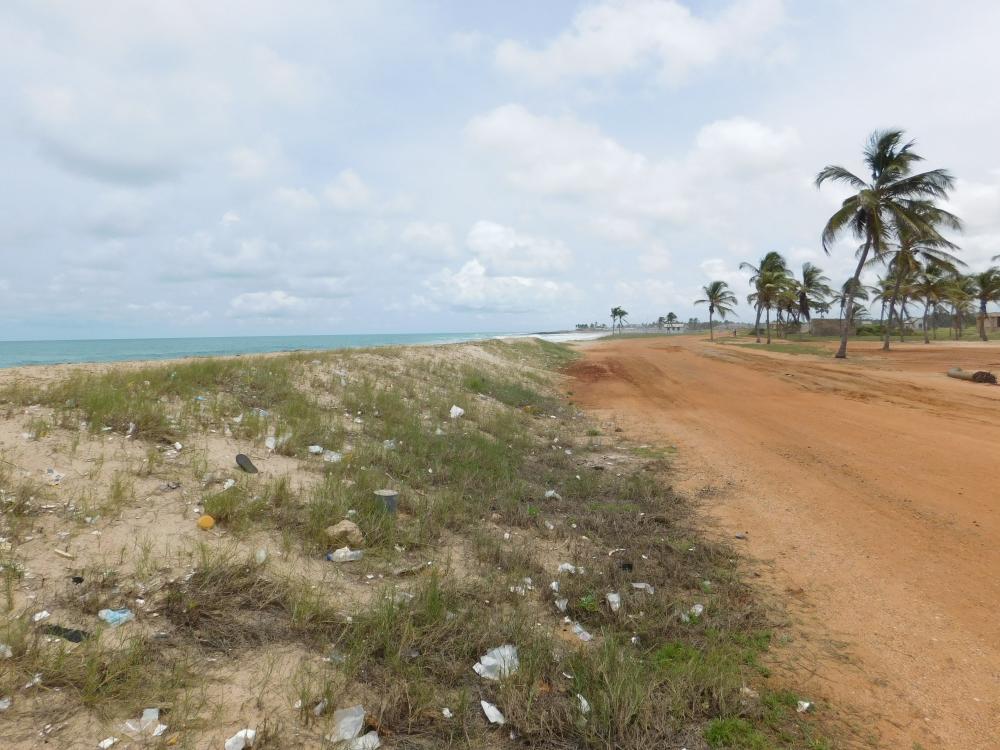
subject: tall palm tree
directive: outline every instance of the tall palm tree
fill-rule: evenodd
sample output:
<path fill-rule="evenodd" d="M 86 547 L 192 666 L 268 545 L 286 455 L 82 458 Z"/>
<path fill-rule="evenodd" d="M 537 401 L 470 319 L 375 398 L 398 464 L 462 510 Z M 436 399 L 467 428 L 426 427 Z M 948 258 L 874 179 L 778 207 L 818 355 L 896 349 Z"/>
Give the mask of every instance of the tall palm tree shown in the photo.
<path fill-rule="evenodd" d="M 747 262 L 743 262 L 739 265 L 740 270 L 751 270 L 750 284 L 756 289 L 761 274 L 772 271 L 779 271 L 787 274 L 787 266 L 784 257 L 776 251 L 770 251 L 755 266 Z M 755 306 L 755 325 L 754 330 L 756 338 L 756 343 L 760 343 L 759 324 L 763 307 L 754 302 Z"/>
<path fill-rule="evenodd" d="M 912 295 L 924 303 L 923 321 L 924 343 L 928 345 L 930 341 L 928 327 L 933 327 L 935 339 L 936 333 L 937 306 L 945 298 L 948 282 L 944 270 L 933 264 L 928 264 L 917 275 L 912 284 L 911 291 Z"/>
<path fill-rule="evenodd" d="M 811 263 L 807 262 L 802 265 L 802 276 L 796 283 L 798 294 L 798 312 L 807 322 L 811 320 L 811 311 L 820 309 L 833 292 L 829 285 L 830 279 L 824 275 L 822 269 Z"/>
<path fill-rule="evenodd" d="M 954 274 L 949 279 L 945 293 L 945 300 L 952 306 L 953 322 L 953 331 L 957 339 L 961 339 L 963 334 L 963 324 L 966 316 L 970 315 L 974 310 L 973 303 L 976 298 L 975 280 L 971 277 L 960 274 Z"/>
<path fill-rule="evenodd" d="M 865 286 L 851 277 L 842 286 L 840 292 L 834 295 L 833 302 L 839 305 L 841 318 L 853 319 L 854 316 L 865 309 L 858 300 L 869 301 L 871 292 L 877 291 Z"/>
<path fill-rule="evenodd" d="M 831 244 L 842 234 L 848 231 L 862 242 L 852 286 L 860 285 L 860 276 L 870 255 L 880 259 L 885 255 L 889 242 L 902 231 L 925 240 L 942 239 L 936 227 L 942 225 L 957 229 L 962 227 L 958 218 L 934 205 L 932 200 L 945 199 L 954 185 L 954 179 L 948 171 L 940 169 L 913 174 L 913 166 L 923 158 L 913 151 L 914 142 L 904 142 L 903 132 L 897 129 L 872 133 L 862 155 L 870 176 L 868 183 L 842 166 L 832 165 L 824 167 L 817 175 L 815 183 L 818 188 L 828 181 L 843 183 L 855 191 L 829 219 L 821 235 L 824 252 L 829 253 Z M 841 326 L 841 342 L 835 357 L 844 359 L 847 354 L 847 338 L 850 320 L 844 317 Z"/>
<path fill-rule="evenodd" d="M 615 324 L 616 326 L 616 320 L 620 334 L 622 331 L 623 323 L 628 314 L 624 309 L 619 306 L 616 306 L 611 309 L 612 329 L 612 334 L 614 334 Z"/>
<path fill-rule="evenodd" d="M 979 335 L 982 341 L 988 341 L 988 336 L 986 332 L 987 308 L 988 303 L 1000 301 L 1000 268 L 993 267 L 973 276 L 975 282 L 976 296 L 980 304 L 980 314 L 978 320 Z"/>
<path fill-rule="evenodd" d="M 714 324 L 713 317 L 716 312 L 724 321 L 726 316 L 734 311 L 734 306 L 738 301 L 725 281 L 716 280 L 703 287 L 704 298 L 696 300 L 694 304 L 708 304 L 710 328 L 710 340 L 714 340 Z"/>
<path fill-rule="evenodd" d="M 672 312 L 669 312 L 666 317 L 666 322 L 669 324 L 676 323 L 677 319 L 678 319 L 676 314 Z"/>
<path fill-rule="evenodd" d="M 777 305 L 781 291 L 788 286 L 789 279 L 785 270 L 765 270 L 757 275 L 754 286 L 755 290 L 747 298 L 748 303 L 756 306 L 758 311 L 763 310 L 766 315 L 766 328 L 767 344 L 771 345 L 770 312 Z M 761 341 L 758 332 L 757 341 Z"/>

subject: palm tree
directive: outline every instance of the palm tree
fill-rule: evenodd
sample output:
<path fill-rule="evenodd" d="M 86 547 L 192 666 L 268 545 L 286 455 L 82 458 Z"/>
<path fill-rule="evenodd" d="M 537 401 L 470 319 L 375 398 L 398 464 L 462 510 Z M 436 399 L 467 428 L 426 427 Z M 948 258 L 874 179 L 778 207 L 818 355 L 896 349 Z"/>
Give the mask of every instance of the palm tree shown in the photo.
<path fill-rule="evenodd" d="M 612 334 L 614 334 L 615 325 L 617 320 L 619 332 L 622 332 L 623 323 L 628 314 L 624 309 L 619 306 L 616 306 L 611 309 L 612 329 Z"/>
<path fill-rule="evenodd" d="M 758 321 L 760 309 L 766 312 L 766 326 L 767 344 L 771 345 L 770 312 L 778 302 L 780 294 L 783 288 L 787 287 L 789 280 L 785 270 L 765 270 L 757 275 L 755 283 L 755 290 L 747 298 L 748 303 L 755 305 L 758 310 Z M 757 341 L 761 341 L 758 332 Z"/>
<path fill-rule="evenodd" d="M 833 292 L 829 285 L 830 279 L 824 275 L 822 269 L 807 261 L 802 267 L 802 279 L 795 281 L 798 293 L 798 312 L 807 322 L 811 320 L 811 310 L 821 310 Z"/>
<path fill-rule="evenodd" d="M 714 340 L 714 326 L 713 317 L 716 312 L 725 321 L 726 315 L 734 311 L 733 306 L 737 303 L 737 299 L 725 281 L 716 280 L 703 287 L 704 298 L 696 300 L 694 304 L 708 304 L 710 328 L 710 340 Z"/>
<path fill-rule="evenodd" d="M 671 324 L 676 323 L 677 319 L 678 319 L 676 314 L 672 312 L 669 312 L 666 317 L 666 323 Z"/>
<path fill-rule="evenodd" d="M 865 309 L 857 300 L 869 301 L 870 297 L 870 293 L 875 290 L 865 286 L 853 278 L 846 281 L 842 286 L 840 292 L 834 295 L 833 301 L 839 305 L 841 318 L 849 317 L 849 319 L 853 319 L 854 315 Z"/>
<path fill-rule="evenodd" d="M 976 296 L 980 304 L 980 314 L 978 320 L 979 335 L 982 341 L 988 341 L 988 336 L 986 332 L 987 308 L 988 303 L 1000 301 L 1000 268 L 993 267 L 973 276 L 975 282 Z"/>
<path fill-rule="evenodd" d="M 937 307 L 940 301 L 945 298 L 947 287 L 947 280 L 943 269 L 933 264 L 928 264 L 918 273 L 911 286 L 911 295 L 924 302 L 923 324 L 924 334 L 924 343 L 929 344 L 928 326 L 933 327 L 936 339 L 936 331 Z"/>
<path fill-rule="evenodd" d="M 762 273 L 773 271 L 780 271 L 787 274 L 787 266 L 784 257 L 779 253 L 775 251 L 770 251 L 759 262 L 757 266 L 744 262 L 739 265 L 740 270 L 748 270 L 752 272 L 750 280 L 750 284 L 756 288 L 757 283 Z M 756 313 L 754 330 L 756 338 L 756 343 L 760 343 L 759 325 L 762 308 L 760 305 L 755 303 L 755 313 Z M 755 296 L 759 297 L 759 293 Z"/>
<path fill-rule="evenodd" d="M 831 244 L 847 230 L 862 242 L 852 286 L 856 287 L 870 254 L 877 258 L 883 258 L 893 237 L 903 232 L 926 241 L 943 240 L 935 227 L 942 224 L 959 230 L 962 224 L 955 216 L 935 206 L 932 200 L 945 199 L 954 185 L 954 179 L 946 170 L 938 169 L 912 175 L 913 165 L 923 159 L 913 151 L 914 142 L 904 142 L 902 130 L 890 130 L 873 132 L 862 154 L 871 180 L 867 182 L 843 167 L 834 165 L 824 166 L 814 181 L 818 189 L 826 181 L 844 183 L 855 191 L 829 219 L 822 233 L 823 250 L 829 254 Z M 841 327 L 841 342 L 835 357 L 844 359 L 847 354 L 847 337 L 850 320 L 844 317 Z"/>
<path fill-rule="evenodd" d="M 961 339 L 963 334 L 963 325 L 965 317 L 973 312 L 973 303 L 976 298 L 976 291 L 975 282 L 972 277 L 954 273 L 950 278 L 945 291 L 945 300 L 952 305 L 954 335 L 957 339 Z"/>

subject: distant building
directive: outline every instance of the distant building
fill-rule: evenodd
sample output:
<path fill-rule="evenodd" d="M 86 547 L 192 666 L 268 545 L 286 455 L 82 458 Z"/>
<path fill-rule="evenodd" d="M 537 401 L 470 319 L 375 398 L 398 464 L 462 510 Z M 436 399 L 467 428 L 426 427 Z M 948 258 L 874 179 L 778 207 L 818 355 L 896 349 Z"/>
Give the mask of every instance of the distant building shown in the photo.
<path fill-rule="evenodd" d="M 809 330 L 812 335 L 821 336 L 839 336 L 841 332 L 842 319 L 828 319 L 820 318 L 811 320 L 809 326 Z M 856 335 L 857 329 L 857 324 L 853 322 L 849 325 L 849 335 Z"/>
<path fill-rule="evenodd" d="M 683 323 L 677 322 L 671 323 L 667 322 L 662 324 L 662 329 L 669 332 L 678 332 L 683 331 L 685 326 Z"/>

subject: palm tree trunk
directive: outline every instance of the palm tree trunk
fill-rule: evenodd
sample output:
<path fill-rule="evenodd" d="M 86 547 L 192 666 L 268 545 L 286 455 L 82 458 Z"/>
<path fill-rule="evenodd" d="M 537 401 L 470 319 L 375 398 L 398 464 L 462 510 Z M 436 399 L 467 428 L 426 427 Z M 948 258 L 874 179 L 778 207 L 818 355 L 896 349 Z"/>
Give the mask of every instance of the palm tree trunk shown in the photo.
<path fill-rule="evenodd" d="M 980 299 L 980 315 L 978 321 L 979 332 L 981 340 L 985 342 L 989 340 L 986 331 L 987 303 L 985 298 Z"/>
<path fill-rule="evenodd" d="M 759 332 L 759 325 L 761 314 L 761 306 L 758 304 L 756 308 L 755 331 L 756 343 L 761 343 L 761 338 Z"/>
<path fill-rule="evenodd" d="M 925 304 L 925 308 L 923 316 L 924 341 L 925 345 L 930 343 L 928 331 L 928 312 L 930 304 L 929 301 Z"/>
<path fill-rule="evenodd" d="M 766 307 L 766 321 L 767 341 L 768 346 L 772 343 L 771 339 L 770 322 L 770 307 Z"/>
<path fill-rule="evenodd" d="M 903 280 L 903 273 L 898 273 L 892 297 L 890 301 L 889 310 L 889 320 L 884 332 L 883 351 L 889 351 L 890 347 L 890 331 L 894 312 Z M 902 336 L 902 321 L 900 315 L 900 330 Z"/>
<path fill-rule="evenodd" d="M 710 340 L 714 342 L 714 332 L 713 315 L 710 309 Z"/>
<path fill-rule="evenodd" d="M 847 313 L 842 317 L 841 328 L 841 340 L 838 350 L 835 355 L 835 358 L 847 358 L 847 343 L 850 321 L 853 316 L 853 310 L 854 304 L 853 297 L 853 293 L 859 284 L 860 276 L 863 269 L 872 245 L 872 237 L 869 235 L 866 240 L 863 250 L 848 290 L 848 294 L 850 298 L 845 306 Z"/>

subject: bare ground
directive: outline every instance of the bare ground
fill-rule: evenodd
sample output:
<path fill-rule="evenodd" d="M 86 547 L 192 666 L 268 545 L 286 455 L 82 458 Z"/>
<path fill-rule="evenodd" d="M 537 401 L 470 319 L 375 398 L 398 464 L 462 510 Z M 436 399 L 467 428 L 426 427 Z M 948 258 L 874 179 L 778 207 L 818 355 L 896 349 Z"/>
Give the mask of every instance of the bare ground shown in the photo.
<path fill-rule="evenodd" d="M 896 345 L 888 355 L 867 343 L 853 346 L 853 357 L 845 362 L 817 356 L 780 354 L 684 336 L 599 342 L 583 346 L 586 356 L 570 368 L 576 401 L 636 438 L 678 447 L 681 487 L 705 498 L 704 507 L 725 536 L 746 534 L 745 549 L 759 561 L 762 578 L 790 601 L 797 637 L 782 666 L 817 697 L 856 715 L 851 745 L 896 748 L 988 748 L 1000 746 L 1000 499 L 999 494 L 1000 388 L 953 380 L 942 375 L 948 367 L 1000 370 L 1000 346 L 970 344 Z"/>

